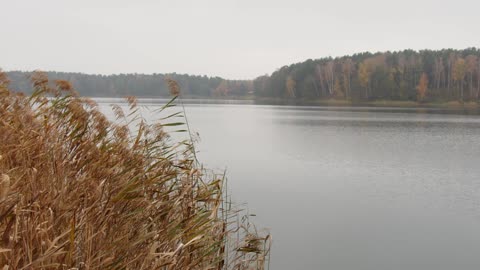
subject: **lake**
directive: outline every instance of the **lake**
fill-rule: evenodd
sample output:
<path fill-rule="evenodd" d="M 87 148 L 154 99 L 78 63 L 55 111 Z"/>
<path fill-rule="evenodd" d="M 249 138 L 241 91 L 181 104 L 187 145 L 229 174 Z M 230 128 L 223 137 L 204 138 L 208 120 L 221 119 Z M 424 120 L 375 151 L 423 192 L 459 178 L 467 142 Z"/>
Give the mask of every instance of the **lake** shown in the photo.
<path fill-rule="evenodd" d="M 270 228 L 273 238 L 271 270 L 299 269 L 354 270 L 395 270 L 416 269 L 423 270 L 480 269 L 480 119 L 476 114 L 436 109 L 418 109 L 268 106 L 232 102 L 228 104 L 186 101 L 185 108 L 191 129 L 201 135 L 197 146 L 199 160 L 208 167 L 221 171 L 227 168 L 229 189 L 233 194 L 233 200 L 240 203 L 248 202 L 249 212 L 258 215 L 252 218 L 258 225 Z M 98 99 L 104 111 L 114 99 Z M 150 107 L 160 106 L 163 101 L 147 101 Z"/>

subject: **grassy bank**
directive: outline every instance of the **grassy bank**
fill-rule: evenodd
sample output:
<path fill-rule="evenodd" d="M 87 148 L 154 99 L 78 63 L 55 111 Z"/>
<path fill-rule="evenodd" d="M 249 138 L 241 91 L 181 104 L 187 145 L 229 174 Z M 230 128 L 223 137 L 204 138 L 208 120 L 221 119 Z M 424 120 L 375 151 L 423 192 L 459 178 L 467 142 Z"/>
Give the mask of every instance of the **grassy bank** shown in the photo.
<path fill-rule="evenodd" d="M 128 98 L 129 110 L 124 112 L 119 106 L 112 107 L 118 119 L 113 123 L 105 117 L 92 100 L 79 97 L 67 81 L 50 82 L 43 73 L 34 73 L 31 79 L 34 91 L 31 97 L 8 90 L 8 79 L 0 72 L 0 236 L 0 265 L 12 269 L 249 269 L 264 269 L 268 256 L 270 237 L 259 236 L 242 213 L 231 207 L 226 198 L 224 177 L 203 169 L 196 159 L 192 141 L 172 142 L 165 130 L 166 126 L 185 129 L 183 122 L 173 122 L 182 112 L 166 116 L 164 109 L 174 106 L 174 100 L 156 112 L 164 119 L 159 123 L 149 123 L 141 116 L 134 97 Z M 170 80 L 169 84 L 172 94 L 179 94 L 178 84 Z"/>

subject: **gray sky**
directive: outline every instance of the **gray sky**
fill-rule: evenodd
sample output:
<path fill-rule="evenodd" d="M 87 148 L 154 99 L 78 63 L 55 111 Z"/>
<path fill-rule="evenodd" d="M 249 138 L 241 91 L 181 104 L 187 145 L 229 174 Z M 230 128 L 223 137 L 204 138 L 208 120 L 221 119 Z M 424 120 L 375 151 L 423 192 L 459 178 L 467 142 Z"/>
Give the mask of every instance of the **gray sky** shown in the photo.
<path fill-rule="evenodd" d="M 339 0 L 323 1 L 301 0 L 170 0 L 95 0 L 0 0 L 0 37 L 0 67 L 6 70 L 31 70 L 35 69 L 107 74 L 118 73 L 165 73 L 169 72 L 214 75 L 232 79 L 248 79 L 272 72 L 279 67 L 311 58 L 349 54 L 365 51 L 381 51 L 407 49 L 428 49 L 480 47 L 480 0 L 395 0 Z"/>

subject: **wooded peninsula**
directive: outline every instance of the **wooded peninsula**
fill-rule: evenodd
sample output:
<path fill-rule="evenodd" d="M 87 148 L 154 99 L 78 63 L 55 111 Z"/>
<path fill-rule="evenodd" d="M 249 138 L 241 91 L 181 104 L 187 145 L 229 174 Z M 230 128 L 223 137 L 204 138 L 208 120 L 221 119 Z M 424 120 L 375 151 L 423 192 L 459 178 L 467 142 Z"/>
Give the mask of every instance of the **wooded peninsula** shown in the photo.
<path fill-rule="evenodd" d="M 149 74 L 90 75 L 80 73 L 48 72 L 49 79 L 70 81 L 82 96 L 103 97 L 119 97 L 130 95 L 141 97 L 169 97 L 169 91 L 164 78 L 169 78 L 178 82 L 185 97 L 260 99 L 266 100 L 271 99 L 301 101 L 330 101 L 360 103 L 380 101 L 430 103 L 465 102 L 478 103 L 480 88 L 480 50 L 474 47 L 461 50 L 450 49 L 436 50 L 407 50 L 391 52 L 363 53 L 333 58 L 309 59 L 303 62 L 281 67 L 269 75 L 260 76 L 252 80 L 229 80 L 218 77 L 197 76 L 184 74 Z M 32 91 L 29 76 L 31 72 L 11 71 L 6 73 L 11 81 L 10 88 L 26 91 Z"/>

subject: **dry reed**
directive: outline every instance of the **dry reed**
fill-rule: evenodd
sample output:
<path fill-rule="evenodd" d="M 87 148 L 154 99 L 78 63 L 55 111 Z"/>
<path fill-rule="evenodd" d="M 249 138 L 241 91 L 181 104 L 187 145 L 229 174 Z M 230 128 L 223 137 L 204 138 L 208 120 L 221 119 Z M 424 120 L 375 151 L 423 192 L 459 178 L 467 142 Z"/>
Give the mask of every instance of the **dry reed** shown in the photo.
<path fill-rule="evenodd" d="M 8 79 L 0 72 L 0 266 L 4 269 L 235 269 L 264 269 L 270 248 L 270 237 L 260 237 L 250 225 L 247 215 L 240 219 L 243 213 L 230 207 L 225 191 L 225 177 L 213 176 L 195 163 L 193 147 L 178 147 L 178 145 L 189 146 L 192 142 L 170 143 L 164 127 L 168 125 L 168 117 L 161 123 L 148 124 L 139 114 L 135 98 L 129 98 L 130 111 L 127 115 L 120 107 L 113 108 L 117 117 L 126 119 L 131 115 L 138 125 L 131 130 L 132 121 L 109 121 L 99 110 L 94 101 L 79 97 L 67 81 L 50 82 L 43 72 L 36 72 L 30 77 L 35 91 L 30 97 L 8 90 Z M 178 84 L 171 82 L 173 94 L 179 94 Z"/>

